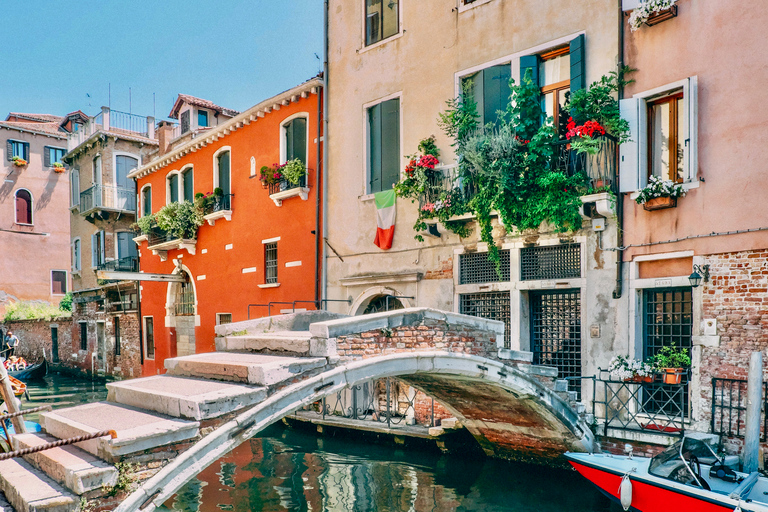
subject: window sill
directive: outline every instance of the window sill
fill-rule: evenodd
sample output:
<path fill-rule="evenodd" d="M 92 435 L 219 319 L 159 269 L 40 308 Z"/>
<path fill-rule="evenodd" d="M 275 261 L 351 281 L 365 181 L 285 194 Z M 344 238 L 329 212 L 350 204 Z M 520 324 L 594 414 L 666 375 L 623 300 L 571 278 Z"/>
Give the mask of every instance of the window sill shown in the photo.
<path fill-rule="evenodd" d="M 404 35 L 405 31 L 401 29 L 398 33 L 394 35 L 382 40 L 367 46 L 364 45 L 361 49 L 357 50 L 357 53 L 360 54 L 364 53 L 379 47 L 385 44 L 394 40 L 398 39 Z"/>
<path fill-rule="evenodd" d="M 686 191 L 693 189 L 699 188 L 701 182 L 698 180 L 692 181 L 685 182 L 681 184 L 682 188 Z M 635 200 L 639 195 L 639 190 L 634 192 L 630 193 L 630 199 Z"/>
<path fill-rule="evenodd" d="M 74 205 L 69 208 L 70 212 L 74 212 L 79 210 L 79 203 L 78 205 Z"/>
<path fill-rule="evenodd" d="M 375 197 L 376 196 L 372 193 L 370 194 L 365 194 L 358 197 L 358 199 L 362 202 L 366 202 L 373 201 Z"/>
<path fill-rule="evenodd" d="M 35 225 L 33 224 L 23 223 L 15 222 L 14 224 L 18 226 L 25 226 L 32 227 Z"/>
<path fill-rule="evenodd" d="M 306 201 L 308 197 L 309 188 L 305 187 L 297 187 L 272 194 L 269 196 L 273 201 L 277 207 L 281 207 L 283 200 L 293 197 L 300 196 L 302 200 Z"/>
<path fill-rule="evenodd" d="M 476 0 L 475 2 L 467 4 L 465 3 L 459 6 L 458 11 L 460 13 L 462 13 L 474 8 L 491 2 L 493 0 Z"/>
<path fill-rule="evenodd" d="M 142 234 L 132 239 L 137 245 L 140 245 L 142 242 L 147 241 L 148 241 L 148 235 L 146 235 Z"/>
<path fill-rule="evenodd" d="M 257 286 L 262 289 L 272 288 L 276 288 L 280 286 L 280 283 L 271 283 L 267 284 L 258 284 Z"/>
<path fill-rule="evenodd" d="M 227 221 L 231 221 L 232 214 L 232 210 L 221 210 L 205 215 L 204 218 L 210 226 L 214 226 L 216 221 L 216 220 L 223 219 Z"/>

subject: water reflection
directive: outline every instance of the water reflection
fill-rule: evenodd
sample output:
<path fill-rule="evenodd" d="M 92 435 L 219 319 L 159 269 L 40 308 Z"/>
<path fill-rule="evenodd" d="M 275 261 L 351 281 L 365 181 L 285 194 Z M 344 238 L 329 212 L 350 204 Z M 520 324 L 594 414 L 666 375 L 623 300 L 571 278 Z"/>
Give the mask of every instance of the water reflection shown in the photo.
<path fill-rule="evenodd" d="M 575 473 L 519 464 L 512 464 L 486 459 L 471 459 L 418 452 L 410 452 L 382 446 L 354 444 L 344 440 L 322 438 L 274 427 L 261 437 L 252 439 L 209 467 L 168 502 L 162 510 L 176 510 L 210 512 L 219 511 L 415 511 L 453 512 L 466 511 L 607 512 L 612 509 L 607 500 Z"/>
<path fill-rule="evenodd" d="M 57 373 L 50 373 L 42 380 L 27 381 L 27 391 L 29 398 L 22 398 L 22 409 L 28 409 L 49 404 L 56 408 L 69 407 L 86 403 L 95 402 L 106 399 L 107 391 L 104 381 L 93 381 Z M 38 413 L 34 413 L 25 416 L 25 420 L 38 422 Z"/>

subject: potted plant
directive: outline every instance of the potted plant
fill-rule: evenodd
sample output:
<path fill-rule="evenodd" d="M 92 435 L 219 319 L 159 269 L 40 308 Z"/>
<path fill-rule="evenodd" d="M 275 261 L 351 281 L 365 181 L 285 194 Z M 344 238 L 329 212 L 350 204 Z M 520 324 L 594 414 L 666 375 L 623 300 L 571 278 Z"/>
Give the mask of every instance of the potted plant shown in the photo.
<path fill-rule="evenodd" d="M 631 359 L 622 355 L 617 355 L 611 361 L 608 368 L 611 378 L 622 381 L 629 382 L 653 382 L 655 369 L 652 364 L 635 359 Z"/>
<path fill-rule="evenodd" d="M 664 180 L 656 176 L 651 175 L 649 179 L 648 185 L 639 191 L 636 202 L 643 205 L 643 208 L 647 211 L 652 211 L 662 209 L 675 207 L 677 203 L 677 198 L 684 196 L 686 192 L 681 185 L 677 184 L 670 180 Z"/>
<path fill-rule="evenodd" d="M 18 156 L 14 156 L 12 159 L 13 165 L 20 167 L 26 166 L 28 162 L 24 159 Z"/>
<path fill-rule="evenodd" d="M 285 179 L 290 183 L 294 185 L 299 185 L 300 181 L 307 173 L 306 167 L 302 161 L 298 159 L 292 159 L 283 164 L 280 169 L 280 172 Z"/>
<path fill-rule="evenodd" d="M 663 380 L 664 384 L 680 384 L 685 369 L 689 368 L 691 364 L 691 359 L 687 349 L 677 348 L 669 346 L 664 346 L 654 358 L 654 367 L 659 371 L 663 372 Z"/>
<path fill-rule="evenodd" d="M 283 177 L 280 170 L 283 167 L 278 164 L 274 164 L 273 166 L 262 166 L 260 173 L 260 180 L 264 188 L 266 188 L 270 185 L 278 184 Z"/>
<path fill-rule="evenodd" d="M 633 11 L 629 17 L 629 23 L 630 27 L 633 32 L 637 30 L 644 24 L 651 26 L 660 22 L 677 16 L 677 0 L 644 0 Z"/>
<path fill-rule="evenodd" d="M 61 173 L 65 172 L 65 168 L 63 164 L 59 162 L 55 162 L 52 166 L 54 172 Z"/>

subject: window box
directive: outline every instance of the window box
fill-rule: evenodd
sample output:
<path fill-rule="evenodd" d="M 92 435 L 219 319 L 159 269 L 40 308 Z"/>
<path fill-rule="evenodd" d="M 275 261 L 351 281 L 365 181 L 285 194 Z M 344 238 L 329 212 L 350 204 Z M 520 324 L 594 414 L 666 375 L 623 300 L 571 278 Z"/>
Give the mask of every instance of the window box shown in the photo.
<path fill-rule="evenodd" d="M 650 200 L 643 204 L 643 208 L 647 211 L 652 211 L 676 207 L 677 203 L 677 197 L 657 197 Z"/>
<path fill-rule="evenodd" d="M 309 187 L 297 186 L 292 185 L 291 188 L 288 188 L 279 192 L 274 193 L 269 196 L 273 201 L 277 207 L 282 207 L 282 201 L 289 198 L 298 196 L 302 198 L 301 199 L 306 201 L 308 198 Z"/>
<path fill-rule="evenodd" d="M 678 6 L 673 4 L 669 9 L 651 14 L 648 18 L 648 20 L 644 23 L 648 26 L 653 26 L 658 24 L 662 22 L 673 18 L 677 16 L 678 12 Z"/>
<path fill-rule="evenodd" d="M 166 261 L 167 257 L 167 251 L 172 250 L 186 250 L 190 255 L 194 255 L 196 251 L 196 239 L 192 239 L 174 238 L 159 228 L 155 228 L 148 234 L 148 249 L 152 251 L 153 255 L 159 255 L 162 261 Z"/>

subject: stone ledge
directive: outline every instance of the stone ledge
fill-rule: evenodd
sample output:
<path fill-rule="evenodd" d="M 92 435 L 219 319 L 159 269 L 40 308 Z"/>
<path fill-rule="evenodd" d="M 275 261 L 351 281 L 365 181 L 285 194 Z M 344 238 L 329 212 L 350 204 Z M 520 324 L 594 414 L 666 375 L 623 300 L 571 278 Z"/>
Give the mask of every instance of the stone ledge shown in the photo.
<path fill-rule="evenodd" d="M 506 360 L 510 360 L 522 362 L 533 363 L 533 354 L 532 352 L 507 349 L 499 349 L 498 354 L 499 359 Z"/>
<path fill-rule="evenodd" d="M 252 334 L 256 334 L 279 331 L 308 331 L 311 323 L 337 319 L 342 318 L 347 318 L 347 315 L 338 314 L 322 310 L 312 310 L 308 311 L 277 315 L 220 325 L 215 326 L 215 330 L 216 336 L 229 336 L 236 332 L 247 331 Z"/>
<path fill-rule="evenodd" d="M 720 347 L 720 336 L 703 335 L 701 336 L 692 336 L 691 338 L 694 346 L 715 347 Z"/>

